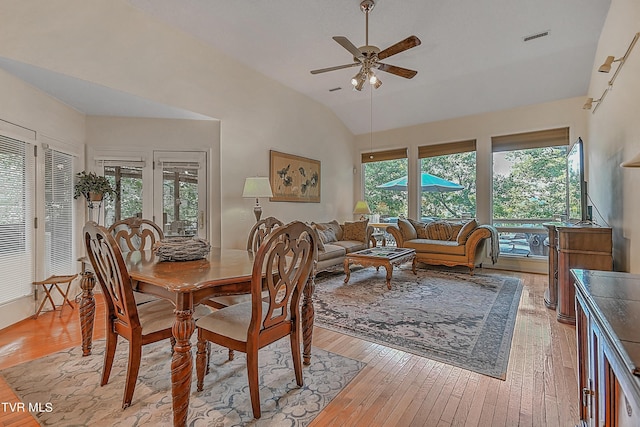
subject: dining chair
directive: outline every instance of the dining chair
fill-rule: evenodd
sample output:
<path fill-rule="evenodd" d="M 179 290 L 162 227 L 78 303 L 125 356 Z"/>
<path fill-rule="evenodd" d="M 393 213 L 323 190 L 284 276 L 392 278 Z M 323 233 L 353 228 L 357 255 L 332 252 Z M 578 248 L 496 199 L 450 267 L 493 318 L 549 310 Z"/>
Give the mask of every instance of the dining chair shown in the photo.
<path fill-rule="evenodd" d="M 203 391 L 205 372 L 208 368 L 206 347 L 209 341 L 228 348 L 246 353 L 248 380 L 253 414 L 255 418 L 260 418 L 261 414 L 259 393 L 258 356 L 259 349 L 288 336 L 290 340 L 296 382 L 299 387 L 303 385 L 300 329 L 301 331 L 300 300 L 304 287 L 313 271 L 313 264 L 317 254 L 316 235 L 310 226 L 298 221 L 294 221 L 273 231 L 267 235 L 255 254 L 251 280 L 251 301 L 226 307 L 201 318 L 196 321 L 198 335 L 196 365 L 197 375 L 197 391 Z M 266 301 L 262 298 L 265 285 L 268 292 Z"/>
<path fill-rule="evenodd" d="M 149 249 L 153 249 L 154 244 L 165 238 L 164 234 L 160 226 L 150 220 L 136 217 L 131 217 L 113 223 L 108 229 L 111 234 L 123 253 L 134 251 L 141 251 Z M 134 297 L 137 305 L 158 300 L 158 298 L 151 295 L 140 293 L 134 290 Z"/>
<path fill-rule="evenodd" d="M 247 251 L 253 254 L 255 254 L 260 245 L 269 234 L 275 229 L 284 225 L 283 222 L 274 217 L 268 217 L 256 222 L 249 232 L 247 243 Z M 251 298 L 250 294 L 243 294 L 239 295 L 232 295 L 215 297 L 208 300 L 207 305 L 219 309 L 232 305 L 249 301 Z M 230 360 L 233 358 L 230 352 Z"/>
<path fill-rule="evenodd" d="M 247 243 L 247 251 L 254 254 L 267 235 L 277 228 L 283 226 L 283 222 L 274 217 L 267 217 L 258 221 L 257 221 L 251 229 L 248 236 Z M 249 294 L 242 294 L 238 295 L 229 295 L 211 298 L 205 303 L 213 308 L 220 309 L 233 305 L 250 301 L 252 296 Z M 230 361 L 234 359 L 234 353 L 233 349 L 229 349 L 228 358 Z M 263 292 L 263 297 L 267 297 L 266 292 Z"/>
<path fill-rule="evenodd" d="M 170 301 L 162 299 L 137 306 L 134 299 L 134 294 L 129 274 L 125 266 L 122 253 L 114 238 L 108 230 L 92 221 L 87 223 L 83 229 L 84 242 L 88 256 L 105 298 L 106 304 L 106 345 L 101 384 L 106 385 L 109 379 L 119 336 L 129 341 L 129 350 L 127 372 L 122 408 L 127 408 L 131 404 L 140 366 L 143 346 L 169 338 L 173 346 L 172 327 L 175 319 L 174 306 Z M 194 318 L 206 314 L 202 309 L 194 313 Z"/>

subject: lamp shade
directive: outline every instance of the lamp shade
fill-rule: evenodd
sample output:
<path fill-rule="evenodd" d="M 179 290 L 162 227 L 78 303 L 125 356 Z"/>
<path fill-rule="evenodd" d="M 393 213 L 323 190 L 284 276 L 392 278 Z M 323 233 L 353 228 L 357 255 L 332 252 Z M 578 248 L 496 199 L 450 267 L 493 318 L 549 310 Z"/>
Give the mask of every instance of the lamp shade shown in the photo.
<path fill-rule="evenodd" d="M 268 177 L 246 177 L 242 197 L 250 198 L 269 197 L 273 197 L 273 195 Z"/>
<path fill-rule="evenodd" d="M 358 201 L 355 206 L 354 209 L 353 213 L 356 214 L 368 215 L 372 213 L 366 201 Z"/>
<path fill-rule="evenodd" d="M 637 155 L 631 159 L 620 164 L 622 165 L 619 166 L 624 167 L 630 167 L 635 168 L 640 167 L 640 154 Z"/>

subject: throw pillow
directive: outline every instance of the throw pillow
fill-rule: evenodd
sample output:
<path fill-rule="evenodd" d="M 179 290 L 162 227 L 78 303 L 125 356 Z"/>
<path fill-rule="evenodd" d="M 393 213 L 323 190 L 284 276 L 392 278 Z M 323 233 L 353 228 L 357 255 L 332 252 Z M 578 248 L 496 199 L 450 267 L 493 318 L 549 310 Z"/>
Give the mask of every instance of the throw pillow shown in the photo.
<path fill-rule="evenodd" d="M 343 229 L 343 240 L 350 241 L 355 241 L 366 242 L 367 238 L 367 233 L 368 219 L 363 221 L 349 222 L 345 222 Z"/>
<path fill-rule="evenodd" d="M 334 220 L 326 224 L 327 228 L 331 228 L 332 229 L 335 236 L 337 242 L 338 241 L 345 240 L 343 234 L 343 230 L 337 220 Z"/>
<path fill-rule="evenodd" d="M 435 221 L 428 224 L 426 228 L 427 232 L 428 238 L 432 240 L 449 240 L 451 235 L 451 225 L 446 221 Z"/>
<path fill-rule="evenodd" d="M 417 234 L 416 230 L 412 224 L 407 220 L 403 218 L 398 218 L 398 226 L 405 241 L 417 238 Z"/>
<path fill-rule="evenodd" d="M 325 244 L 337 241 L 335 234 L 333 230 L 333 229 L 328 228 L 323 230 L 319 230 L 319 232 L 321 239 Z"/>
<path fill-rule="evenodd" d="M 316 224 L 312 224 L 311 227 L 316 233 L 316 245 L 319 251 L 325 251 L 324 243 L 322 239 L 321 233 L 323 234 L 318 228 Z"/>
<path fill-rule="evenodd" d="M 463 225 L 458 234 L 456 239 L 458 244 L 465 244 L 469 236 L 478 225 L 476 219 L 472 219 L 465 224 Z"/>
<path fill-rule="evenodd" d="M 412 224 L 416 231 L 417 237 L 418 238 L 423 239 L 427 239 L 427 233 L 426 229 L 427 223 L 425 223 L 417 221 L 410 219 L 407 220 Z"/>
<path fill-rule="evenodd" d="M 449 239 L 451 241 L 456 241 L 456 239 L 458 235 L 464 224 L 465 223 L 460 222 L 458 223 L 450 223 L 451 227 L 451 233 Z"/>

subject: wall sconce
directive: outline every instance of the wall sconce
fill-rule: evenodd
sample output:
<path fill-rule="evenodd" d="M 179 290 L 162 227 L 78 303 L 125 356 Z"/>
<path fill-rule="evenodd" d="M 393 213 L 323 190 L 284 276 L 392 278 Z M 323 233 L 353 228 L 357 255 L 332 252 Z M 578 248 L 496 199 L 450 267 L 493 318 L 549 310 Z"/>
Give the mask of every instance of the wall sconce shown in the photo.
<path fill-rule="evenodd" d="M 353 213 L 356 214 L 361 214 L 360 219 L 361 221 L 366 219 L 365 215 L 367 215 L 371 214 L 371 211 L 366 201 L 358 201 L 355 206 L 354 209 Z"/>
<path fill-rule="evenodd" d="M 601 100 L 601 98 L 596 100 L 590 97 L 591 98 L 587 98 L 587 100 L 583 106 L 583 109 L 588 110 L 592 109 L 593 103 L 599 103 Z"/>
<path fill-rule="evenodd" d="M 607 93 L 612 87 L 615 80 L 636 43 L 640 37 L 640 32 L 635 34 L 625 54 L 621 57 L 617 59 L 613 56 L 607 56 L 605 61 L 598 69 L 599 72 L 605 73 L 609 73 L 613 63 L 618 62 L 619 64 L 615 72 L 603 94 L 598 100 L 593 100 L 593 98 L 588 98 L 586 103 L 584 104 L 583 109 L 590 109 L 593 102 L 597 103 L 596 107 L 592 110 L 594 114 L 604 99 Z"/>

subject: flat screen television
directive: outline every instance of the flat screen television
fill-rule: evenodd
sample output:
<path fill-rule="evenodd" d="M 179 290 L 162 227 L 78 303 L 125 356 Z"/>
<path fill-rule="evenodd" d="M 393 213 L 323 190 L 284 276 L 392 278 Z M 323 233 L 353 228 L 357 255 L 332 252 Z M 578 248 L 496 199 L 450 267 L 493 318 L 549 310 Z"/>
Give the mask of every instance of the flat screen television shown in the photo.
<path fill-rule="evenodd" d="M 584 163 L 583 142 L 580 137 L 568 148 L 567 155 L 567 202 L 568 210 L 567 215 L 570 222 L 577 222 L 591 220 L 588 216 L 587 203 L 587 184 L 584 178 Z"/>

